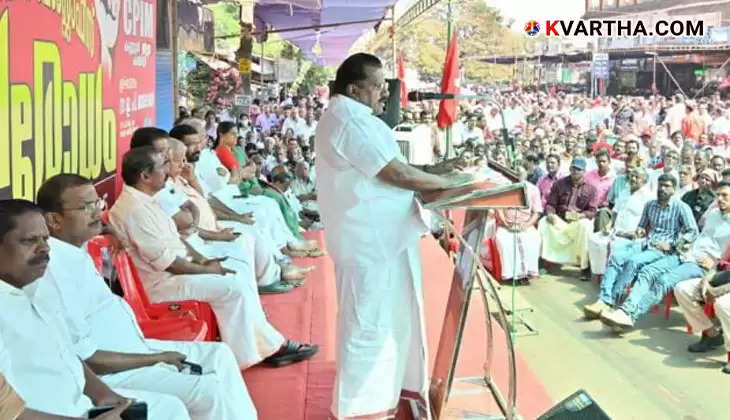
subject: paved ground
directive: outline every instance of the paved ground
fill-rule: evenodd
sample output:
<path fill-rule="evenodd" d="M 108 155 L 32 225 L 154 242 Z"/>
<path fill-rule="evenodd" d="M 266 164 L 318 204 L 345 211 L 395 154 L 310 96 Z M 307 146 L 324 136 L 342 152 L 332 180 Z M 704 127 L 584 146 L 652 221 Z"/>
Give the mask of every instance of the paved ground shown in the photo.
<path fill-rule="evenodd" d="M 516 345 L 534 371 L 557 402 L 580 388 L 585 389 L 613 419 L 730 419 L 730 376 L 720 372 L 726 357 L 723 349 L 707 354 L 697 356 L 686 351 L 686 346 L 698 339 L 687 334 L 684 319 L 675 305 L 669 320 L 664 319 L 663 312 L 648 315 L 637 323 L 636 329 L 618 338 L 599 322 L 583 320 L 582 306 L 595 300 L 598 286 L 592 282 L 582 282 L 573 277 L 578 273 L 569 268 L 554 275 L 544 276 L 525 287 L 517 287 L 516 308 L 532 307 L 535 311 L 525 315 L 538 331 L 538 335 L 517 337 Z M 512 289 L 509 285 L 500 292 L 506 305 L 510 306 Z"/>

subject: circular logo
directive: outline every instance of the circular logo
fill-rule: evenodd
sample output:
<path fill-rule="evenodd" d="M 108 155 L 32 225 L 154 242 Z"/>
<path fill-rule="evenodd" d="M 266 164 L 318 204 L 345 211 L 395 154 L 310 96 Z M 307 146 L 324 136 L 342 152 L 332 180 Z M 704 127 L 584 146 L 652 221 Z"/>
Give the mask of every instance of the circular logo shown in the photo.
<path fill-rule="evenodd" d="M 529 36 L 536 36 L 540 31 L 540 27 L 537 21 L 533 20 L 529 20 L 525 25 L 524 32 Z"/>

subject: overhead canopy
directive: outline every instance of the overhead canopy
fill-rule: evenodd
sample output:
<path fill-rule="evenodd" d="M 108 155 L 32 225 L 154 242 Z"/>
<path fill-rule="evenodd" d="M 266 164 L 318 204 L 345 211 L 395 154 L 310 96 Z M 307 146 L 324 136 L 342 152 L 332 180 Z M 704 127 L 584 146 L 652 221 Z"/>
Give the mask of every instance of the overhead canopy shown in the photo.
<path fill-rule="evenodd" d="M 398 0 L 257 0 L 254 11 L 256 31 L 269 27 L 280 29 L 309 27 L 367 20 L 381 20 L 385 17 L 388 7 L 393 6 Z M 351 46 L 366 30 L 375 27 L 376 21 L 349 25 L 281 32 L 280 36 L 294 44 L 303 51 L 307 58 L 319 64 L 336 66 L 345 58 Z M 319 49 L 314 47 L 319 39 Z"/>

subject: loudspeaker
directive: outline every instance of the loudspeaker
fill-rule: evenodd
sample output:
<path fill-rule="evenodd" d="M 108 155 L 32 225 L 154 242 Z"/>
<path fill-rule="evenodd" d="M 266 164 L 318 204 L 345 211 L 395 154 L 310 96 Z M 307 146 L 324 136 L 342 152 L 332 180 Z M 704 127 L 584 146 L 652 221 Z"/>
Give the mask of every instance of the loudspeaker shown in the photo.
<path fill-rule="evenodd" d="M 609 420 L 611 419 L 584 390 L 579 390 L 559 403 L 548 411 L 539 417 L 538 420 Z"/>
<path fill-rule="evenodd" d="M 386 83 L 388 84 L 389 96 L 385 105 L 383 113 L 379 117 L 391 128 L 393 128 L 400 123 L 400 114 L 401 110 L 400 106 L 401 98 L 401 84 L 399 79 L 386 79 Z"/>

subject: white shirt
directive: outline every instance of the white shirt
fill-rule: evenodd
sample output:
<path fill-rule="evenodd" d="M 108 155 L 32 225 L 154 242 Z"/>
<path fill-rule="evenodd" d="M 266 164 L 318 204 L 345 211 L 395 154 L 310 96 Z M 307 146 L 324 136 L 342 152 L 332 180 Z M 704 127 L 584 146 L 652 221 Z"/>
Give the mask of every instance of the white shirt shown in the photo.
<path fill-rule="evenodd" d="M 417 244 L 421 234 L 428 230 L 421 220 L 413 192 L 382 182 L 376 176 L 390 161 L 396 158 L 403 160 L 391 129 L 381 120 L 373 115 L 372 109 L 343 95 L 336 95 L 330 102 L 330 106 L 319 122 L 315 139 L 318 156 L 316 162 L 318 177 L 317 188 L 318 202 L 324 226 L 328 249 L 337 263 L 347 265 L 380 264 L 397 256 L 408 247 Z"/>
<path fill-rule="evenodd" d="M 718 118 L 713 121 L 709 127 L 709 132 L 716 135 L 721 134 L 730 134 L 730 119 L 723 116 Z"/>
<path fill-rule="evenodd" d="M 297 176 L 292 182 L 289 190 L 293 192 L 297 196 L 308 194 L 312 193 L 315 188 L 315 183 L 311 178 L 307 181 L 301 179 Z"/>
<path fill-rule="evenodd" d="M 634 232 L 637 228 L 642 215 L 645 204 L 655 197 L 648 185 L 644 185 L 643 187 L 633 193 L 629 194 L 627 197 L 616 202 L 613 209 L 617 214 L 614 227 L 617 232 L 627 233 Z"/>
<path fill-rule="evenodd" d="M 166 182 L 165 187 L 157 193 L 154 197 L 160 204 L 166 214 L 171 217 L 178 213 L 182 205 L 188 201 L 187 195 L 177 187 L 170 178 Z"/>
<path fill-rule="evenodd" d="M 85 248 L 81 248 L 52 237 L 49 240 L 51 260 L 43 283 L 39 288 L 38 293 L 49 297 L 54 294 L 61 299 L 56 301 L 63 306 L 57 308 L 63 312 L 78 356 L 84 360 L 90 357 L 99 349 L 119 352 L 148 354 L 154 352 L 147 346 L 142 332 L 139 328 L 134 313 L 125 300 L 112 293 L 99 273 Z"/>
<path fill-rule="evenodd" d="M 670 129 L 669 136 L 676 131 L 681 131 L 682 121 L 686 114 L 686 110 L 683 104 L 679 103 L 674 105 L 670 108 L 667 111 L 664 122 L 669 124 Z"/>
<path fill-rule="evenodd" d="M 718 208 L 713 210 L 707 214 L 705 223 L 701 233 L 693 243 L 688 253 L 680 256 L 683 262 L 698 262 L 702 259 L 708 257 L 716 261 L 720 259 L 730 242 L 730 215 L 723 215 Z"/>
<path fill-rule="evenodd" d="M 303 119 L 299 118 L 298 117 L 296 121 L 292 118 L 287 118 L 283 123 L 281 132 L 284 136 L 288 130 L 292 129 L 295 137 L 301 136 L 304 137 L 307 131 L 305 129 L 306 125 Z"/>
<path fill-rule="evenodd" d="M 25 400 L 27 407 L 37 410 L 64 416 L 81 417 L 93 406 L 91 400 L 83 393 L 85 386 L 84 368 L 76 354 L 69 333 L 62 320 L 62 314 L 53 311 L 51 305 L 36 296 L 35 289 L 46 279 L 42 277 L 22 290 L 0 280 L 0 370 L 19 395 Z"/>
<path fill-rule="evenodd" d="M 206 197 L 212 193 L 228 185 L 230 178 L 230 173 L 223 165 L 216 154 L 212 149 L 207 148 L 201 151 L 199 159 L 195 166 L 195 174 Z"/>

